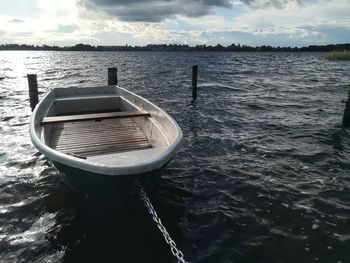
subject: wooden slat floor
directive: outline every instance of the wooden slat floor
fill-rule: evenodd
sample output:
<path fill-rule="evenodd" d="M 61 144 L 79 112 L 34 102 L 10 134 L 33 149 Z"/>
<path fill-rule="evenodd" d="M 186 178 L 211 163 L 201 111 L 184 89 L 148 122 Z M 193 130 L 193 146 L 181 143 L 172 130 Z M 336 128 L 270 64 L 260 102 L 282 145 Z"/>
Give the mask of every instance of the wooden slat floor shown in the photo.
<path fill-rule="evenodd" d="M 135 124 L 131 118 L 125 118 L 121 119 L 109 119 L 98 121 L 90 121 L 70 122 L 55 124 L 53 126 L 51 141 L 51 147 L 56 150 L 67 154 L 71 154 L 83 157 L 112 153 L 151 148 L 151 146 L 146 136 L 140 128 Z"/>

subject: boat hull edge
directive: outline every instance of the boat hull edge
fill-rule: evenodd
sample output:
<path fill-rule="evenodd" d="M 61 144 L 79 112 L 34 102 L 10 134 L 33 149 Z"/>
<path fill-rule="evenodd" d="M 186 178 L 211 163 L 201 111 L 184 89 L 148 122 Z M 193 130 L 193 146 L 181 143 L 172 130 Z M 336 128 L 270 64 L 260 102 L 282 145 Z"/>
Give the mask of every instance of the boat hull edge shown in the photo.
<path fill-rule="evenodd" d="M 59 162 L 51 161 L 50 162 L 58 171 L 63 182 L 75 191 L 88 197 L 109 198 L 122 198 L 134 195 L 136 191 L 135 182 L 137 179 L 147 191 L 152 191 L 159 185 L 161 178 L 161 173 L 165 166 L 153 171 L 140 174 L 128 175 L 123 175 L 113 176 L 95 173 L 68 166 Z"/>

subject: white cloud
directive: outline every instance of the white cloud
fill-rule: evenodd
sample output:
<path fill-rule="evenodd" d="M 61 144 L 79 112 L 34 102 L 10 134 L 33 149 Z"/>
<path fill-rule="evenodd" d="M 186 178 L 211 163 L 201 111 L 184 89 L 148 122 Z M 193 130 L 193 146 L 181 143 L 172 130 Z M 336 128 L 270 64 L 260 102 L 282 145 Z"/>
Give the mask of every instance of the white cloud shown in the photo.
<path fill-rule="evenodd" d="M 350 0 L 336 0 L 332 1 L 322 0 L 315 1 L 281 0 L 268 1 L 264 0 L 231 1 L 232 9 L 215 9 L 216 13 L 210 12 L 206 15 L 198 17 L 181 14 L 171 16 L 160 23 L 132 22 L 119 21 L 115 16 L 96 9 L 87 9 L 78 4 L 78 0 L 37 0 L 36 8 L 40 10 L 31 17 L 22 17 L 14 12 L 10 15 L 0 15 L 0 22 L 2 26 L 0 43 L 15 43 L 66 45 L 72 45 L 80 42 L 102 45 L 122 44 L 141 45 L 150 43 L 213 44 L 220 43 L 226 45 L 233 43 L 237 43 L 253 45 L 300 45 L 350 42 Z M 243 1 L 251 3 L 243 6 Z"/>
<path fill-rule="evenodd" d="M 213 18 L 206 20 L 214 22 L 205 25 L 205 29 L 195 30 L 189 30 L 189 33 L 194 35 L 196 31 L 201 31 L 199 43 L 208 43 L 213 44 L 218 43 L 220 39 L 223 44 L 237 43 L 253 45 L 293 45 L 299 45 L 322 44 L 350 42 L 350 1 L 346 0 L 327 1 L 323 0 L 317 2 L 298 4 L 294 1 L 287 2 L 283 7 L 278 8 L 271 6 L 260 9 L 253 8 L 231 19 L 231 21 L 213 19 Z M 200 21 L 196 25 L 204 25 Z"/>

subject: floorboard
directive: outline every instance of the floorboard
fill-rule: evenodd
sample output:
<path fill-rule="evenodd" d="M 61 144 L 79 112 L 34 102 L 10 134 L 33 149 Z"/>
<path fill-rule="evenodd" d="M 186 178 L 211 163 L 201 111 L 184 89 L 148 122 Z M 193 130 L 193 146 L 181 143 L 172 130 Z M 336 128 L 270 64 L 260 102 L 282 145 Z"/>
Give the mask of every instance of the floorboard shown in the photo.
<path fill-rule="evenodd" d="M 53 128 L 51 138 L 51 147 L 56 150 L 64 153 L 86 157 L 97 155 L 120 152 L 122 152 L 152 148 L 144 132 L 135 124 L 131 118 L 124 118 L 122 119 L 107 119 L 99 121 L 93 121 L 69 122 L 53 124 Z"/>

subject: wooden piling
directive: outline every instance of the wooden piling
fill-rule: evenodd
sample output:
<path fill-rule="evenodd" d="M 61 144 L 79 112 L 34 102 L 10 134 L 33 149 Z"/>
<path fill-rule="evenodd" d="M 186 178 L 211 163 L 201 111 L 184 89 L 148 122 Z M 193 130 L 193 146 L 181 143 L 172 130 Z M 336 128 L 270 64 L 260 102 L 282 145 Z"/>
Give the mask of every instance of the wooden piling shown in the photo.
<path fill-rule="evenodd" d="M 349 87 L 348 97 L 344 111 L 343 120 L 343 126 L 346 127 L 350 127 L 350 84 Z"/>
<path fill-rule="evenodd" d="M 193 100 L 196 100 L 197 96 L 197 77 L 198 69 L 198 65 L 193 65 L 192 68 L 192 96 Z"/>
<path fill-rule="evenodd" d="M 35 107 L 38 102 L 38 88 L 37 79 L 37 75 L 33 74 L 27 74 L 27 75 L 29 90 L 30 106 L 32 110 L 33 111 Z"/>
<path fill-rule="evenodd" d="M 108 85 L 118 85 L 118 80 L 117 73 L 118 69 L 115 67 L 111 68 L 108 68 Z"/>

